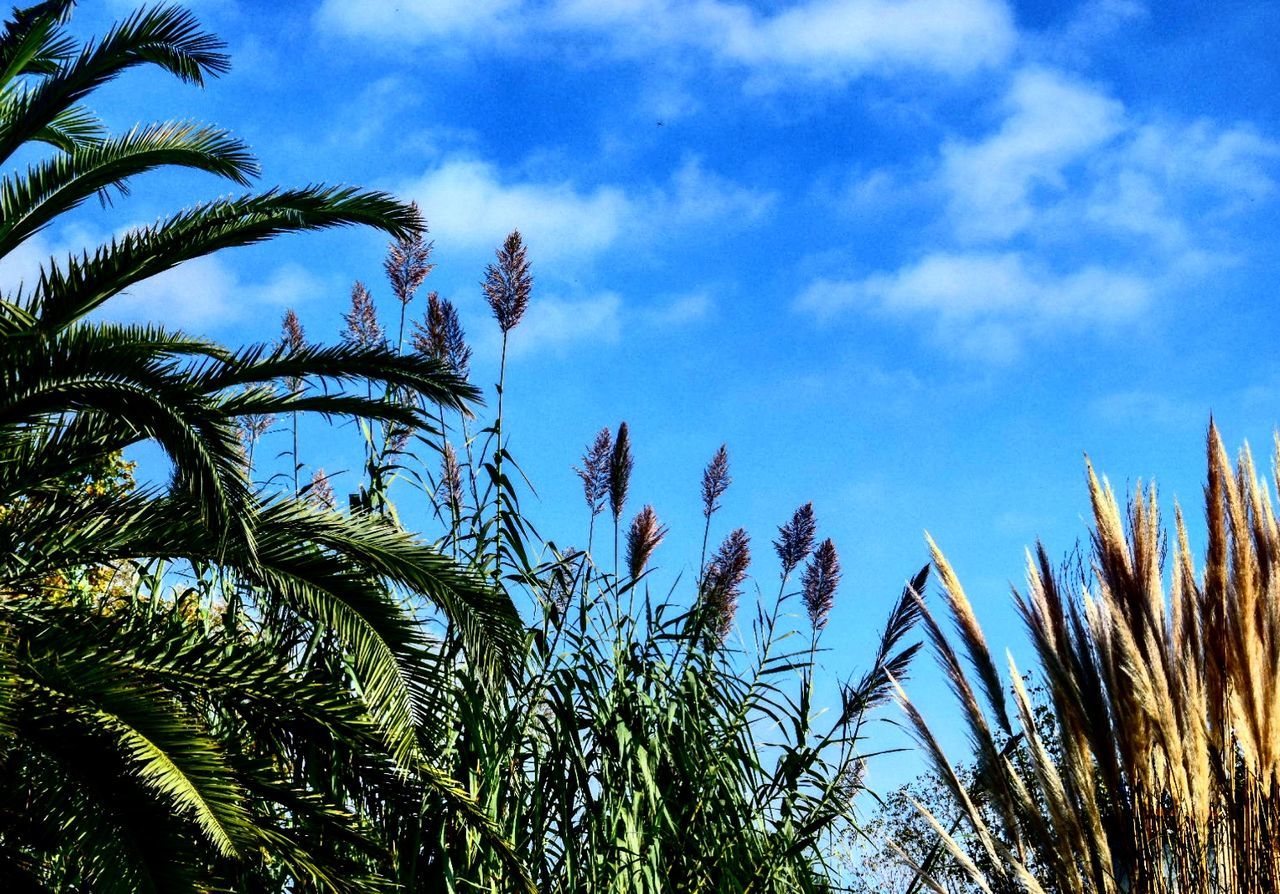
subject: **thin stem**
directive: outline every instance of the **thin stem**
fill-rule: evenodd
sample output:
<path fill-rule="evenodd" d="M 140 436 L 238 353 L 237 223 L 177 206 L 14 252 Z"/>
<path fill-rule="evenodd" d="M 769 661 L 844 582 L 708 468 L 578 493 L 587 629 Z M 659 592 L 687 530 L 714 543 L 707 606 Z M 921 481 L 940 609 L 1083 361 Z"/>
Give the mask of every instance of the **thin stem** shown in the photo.
<path fill-rule="evenodd" d="M 495 425 L 496 447 L 494 456 L 495 486 L 494 577 L 496 582 L 501 578 L 503 509 L 502 458 L 504 448 L 503 441 L 503 423 L 505 380 L 505 369 L 508 339 L 508 333 L 504 330 L 503 335 L 500 362 L 499 380 L 497 384 L 498 407 Z"/>
<path fill-rule="evenodd" d="M 298 456 L 299 448 L 298 443 L 299 439 L 298 430 L 298 414 L 296 410 L 291 413 L 292 421 L 292 453 L 293 479 L 295 499 L 300 496 L 299 473 L 299 460 Z"/>

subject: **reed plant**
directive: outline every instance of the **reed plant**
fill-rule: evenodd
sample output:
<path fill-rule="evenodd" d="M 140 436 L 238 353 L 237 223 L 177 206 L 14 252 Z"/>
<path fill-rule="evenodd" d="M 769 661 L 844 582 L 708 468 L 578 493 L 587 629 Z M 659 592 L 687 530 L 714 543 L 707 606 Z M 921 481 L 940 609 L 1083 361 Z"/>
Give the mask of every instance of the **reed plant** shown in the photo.
<path fill-rule="evenodd" d="M 921 714 L 903 697 L 911 724 L 963 820 L 962 829 L 946 828 L 922 806 L 941 843 L 981 891 L 1063 892 L 1067 894 L 1255 894 L 1280 889 L 1280 709 L 1275 696 L 1280 681 L 1280 533 L 1268 485 L 1258 474 L 1247 445 L 1233 465 L 1212 423 L 1208 435 L 1208 481 L 1205 491 L 1207 550 L 1198 571 L 1181 511 L 1177 510 L 1171 551 L 1161 524 L 1155 489 L 1137 486 L 1124 514 L 1111 487 L 1089 467 L 1088 482 L 1094 518 L 1091 564 L 1071 572 L 1054 569 L 1043 546 L 1028 556 L 1028 585 L 1015 602 L 1034 646 L 1038 675 L 1048 694 L 1056 747 L 1048 748 L 1025 685 L 1010 656 L 1008 677 L 1002 676 L 960 582 L 942 552 L 930 542 L 954 635 L 925 610 L 925 629 L 964 713 L 977 767 L 971 783 L 961 781 Z M 1026 761 L 1015 761 L 1010 743 L 1025 745 Z M 921 875 L 921 882 L 942 891 L 937 882 Z"/>
<path fill-rule="evenodd" d="M 433 743 L 436 762 L 522 857 L 535 887 L 544 892 L 834 891 L 836 868 L 828 859 L 829 845 L 853 827 L 852 800 L 863 785 L 865 724 L 905 671 L 918 645 L 908 641 L 919 610 L 911 593 L 923 586 L 923 571 L 894 604 L 867 674 L 831 685 L 821 679 L 822 635 L 840 583 L 839 557 L 831 539 L 817 544 L 813 504 L 803 505 L 779 531 L 774 547 L 781 569 L 768 597 L 752 593 L 750 536 L 739 527 L 699 559 L 696 576 L 658 583 L 668 528 L 648 503 L 629 517 L 636 450 L 628 423 L 598 431 L 581 458 L 586 550 L 543 539 L 521 505 L 530 487 L 519 474 L 503 416 L 509 376 L 502 353 L 495 418 L 483 424 L 447 405 L 420 405 L 436 429 L 398 447 L 386 438 L 369 442 L 372 458 L 352 506 L 401 506 L 386 519 L 397 525 L 415 504 L 416 524 L 433 533 L 436 547 L 496 586 L 524 610 L 528 635 L 517 665 L 497 677 L 469 661 L 458 630 L 446 621 L 436 627 L 449 684 L 440 702 L 447 741 Z M 502 853 L 438 798 L 429 797 L 398 823 L 396 882 L 411 890 L 506 891 L 513 883 Z M 505 344 L 533 297 L 531 265 L 518 233 L 510 235 L 487 274 L 484 289 Z M 454 305 L 431 292 L 411 346 L 455 371 L 466 371 L 471 357 Z M 698 526 L 708 542 L 730 482 L 728 448 L 720 446 L 702 474 L 703 517 Z M 824 684 L 838 703 L 824 714 L 814 702 Z M 370 290 L 361 290 L 362 315 L 376 326 Z M 602 514 L 612 525 L 605 538 L 597 535 Z"/>

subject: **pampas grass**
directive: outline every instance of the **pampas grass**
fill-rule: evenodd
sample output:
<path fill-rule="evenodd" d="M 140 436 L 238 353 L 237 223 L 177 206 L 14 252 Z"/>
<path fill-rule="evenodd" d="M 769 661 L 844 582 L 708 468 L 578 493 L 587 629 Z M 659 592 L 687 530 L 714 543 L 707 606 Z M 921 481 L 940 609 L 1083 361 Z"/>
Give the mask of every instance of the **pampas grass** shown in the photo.
<path fill-rule="evenodd" d="M 1094 522 L 1091 580 L 1055 571 L 1043 546 L 1028 556 L 1028 586 L 1015 600 L 1035 648 L 1038 671 L 1055 709 L 1058 758 L 1037 732 L 1031 701 L 1011 656 L 1002 677 L 964 591 L 944 554 L 932 546 L 953 635 L 926 611 L 926 629 L 966 719 L 979 771 L 977 784 L 962 785 L 923 718 L 903 694 L 908 719 L 968 826 L 967 842 L 935 823 L 940 842 L 981 890 L 1113 894 L 1249 894 L 1280 890 L 1280 596 L 1280 532 L 1267 483 L 1259 477 L 1247 446 L 1232 464 L 1212 423 L 1208 435 L 1208 481 L 1205 492 L 1208 545 L 1203 566 L 1198 571 L 1180 509 L 1176 514 L 1170 560 L 1154 487 L 1137 487 L 1125 514 L 1108 482 L 1087 469 Z M 1029 760 L 1017 763 L 998 742 L 1024 741 Z M 979 850 L 990 869 L 977 868 Z"/>

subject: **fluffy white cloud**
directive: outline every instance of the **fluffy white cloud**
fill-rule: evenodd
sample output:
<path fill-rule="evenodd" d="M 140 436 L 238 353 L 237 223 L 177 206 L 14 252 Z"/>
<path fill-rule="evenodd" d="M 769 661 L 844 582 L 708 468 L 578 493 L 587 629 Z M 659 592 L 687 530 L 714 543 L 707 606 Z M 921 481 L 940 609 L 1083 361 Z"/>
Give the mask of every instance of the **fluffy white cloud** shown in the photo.
<path fill-rule="evenodd" d="M 956 253 L 938 252 L 891 273 L 876 273 L 860 279 L 817 279 L 797 298 L 797 308 L 827 319 L 853 309 L 926 320 L 931 324 L 936 339 L 955 353 L 1002 363 L 1017 358 L 1026 335 L 1077 330 L 1096 323 L 1120 322 L 1134 318 L 1147 307 L 1151 298 L 1151 284 L 1143 277 L 1094 265 L 1062 273 L 1018 252 L 984 253 Z"/>
<path fill-rule="evenodd" d="M 443 243 L 488 251 L 494 249 L 512 229 L 519 229 L 536 258 L 548 261 L 593 254 L 611 245 L 633 212 L 632 203 L 620 189 L 607 186 L 584 192 L 568 181 L 550 182 L 519 182 L 503 177 L 495 166 L 480 160 L 456 159 L 444 163 L 417 180 L 401 186 L 399 193 L 417 200 L 426 215 L 434 235 Z"/>
<path fill-rule="evenodd" d="M 415 199 L 424 210 L 434 237 L 444 244 L 488 253 L 513 229 L 519 229 L 537 260 L 561 263 L 592 258 L 628 236 L 645 242 L 665 233 L 713 222 L 728 226 L 746 226 L 766 215 L 775 202 L 774 194 L 742 186 L 705 169 L 697 158 L 688 158 L 665 185 L 629 191 L 615 184 L 584 188 L 569 180 L 523 180 L 504 175 L 494 164 L 472 158 L 452 158 L 398 189 L 398 193 Z"/>
<path fill-rule="evenodd" d="M 1018 74 L 1002 103 L 1007 115 L 996 133 L 974 143 L 951 143 L 944 147 L 940 178 L 949 197 L 952 220 L 960 234 L 974 238 L 1006 238 L 1020 232 L 1036 218 L 1035 201 L 1042 195 L 1068 191 L 1065 169 L 1091 156 L 1119 132 L 1123 115 L 1123 106 L 1086 85 L 1075 83 L 1053 72 L 1034 70 Z"/>
<path fill-rule="evenodd" d="M 324 292 L 324 284 L 312 273 L 299 265 L 291 264 L 275 269 L 264 282 L 248 280 L 227 261 L 216 256 L 205 256 L 191 261 L 137 284 L 110 301 L 96 314 L 104 318 L 122 321 L 150 321 L 174 328 L 182 328 L 197 332 L 265 315 L 278 317 L 288 306 L 296 306 Z"/>
<path fill-rule="evenodd" d="M 621 297 L 612 291 L 580 299 L 570 299 L 541 295 L 531 303 L 523 321 L 511 334 L 509 352 L 516 357 L 542 351 L 561 352 L 579 344 L 615 344 L 620 337 L 623 309 Z"/>
<path fill-rule="evenodd" d="M 649 212 L 655 217 L 677 226 L 697 225 L 722 221 L 732 221 L 739 225 L 758 221 L 771 211 L 778 197 L 775 192 L 750 189 L 705 169 L 698 158 L 689 156 L 674 174 L 668 187 L 651 196 Z"/>
<path fill-rule="evenodd" d="M 814 279 L 797 297 L 796 308 L 826 319 L 856 309 L 926 321 L 937 339 L 956 352 L 1006 360 L 1016 356 L 1026 341 L 1054 330 L 1133 321 L 1151 306 L 1156 295 L 1224 263 L 1231 255 L 1215 237 L 1215 224 L 1275 190 L 1272 168 L 1280 147 L 1246 126 L 1200 121 L 1178 123 L 1137 116 L 1100 88 L 1044 68 L 1017 71 L 996 109 L 1003 115 L 991 132 L 971 140 L 952 139 L 943 145 L 931 181 L 938 212 L 935 243 L 895 270 Z M 893 191 L 893 176 L 878 172 L 878 194 Z"/>
<path fill-rule="evenodd" d="M 416 45 L 439 38 L 475 35 L 493 35 L 510 27 L 514 16 L 520 15 L 523 4 L 520 0 L 404 0 L 398 3 L 374 2 L 351 2 L 347 0 L 325 0 L 318 11 L 317 20 L 322 28 L 355 37 L 391 41 Z"/>
<path fill-rule="evenodd" d="M 513 33 L 595 37 L 617 52 L 634 55 L 694 49 L 713 59 L 753 70 L 780 70 L 836 81 L 905 69 L 934 71 L 958 75 L 1003 62 L 1016 44 L 1016 28 L 1008 5 L 1002 0 L 802 0 L 771 14 L 760 14 L 743 3 L 718 0 L 556 0 L 544 4 L 512 0 L 407 0 L 395 5 L 325 0 L 317 17 L 322 27 L 345 34 L 418 46 L 443 37 L 471 36 L 480 40 Z"/>

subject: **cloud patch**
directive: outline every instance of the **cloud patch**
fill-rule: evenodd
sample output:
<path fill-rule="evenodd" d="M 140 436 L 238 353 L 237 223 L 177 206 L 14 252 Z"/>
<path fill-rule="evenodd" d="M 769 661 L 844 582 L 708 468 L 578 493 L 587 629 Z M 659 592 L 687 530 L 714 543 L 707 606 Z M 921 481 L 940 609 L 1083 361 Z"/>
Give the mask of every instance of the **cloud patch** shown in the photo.
<path fill-rule="evenodd" d="M 926 174 L 934 205 L 931 242 L 895 269 L 814 278 L 796 297 L 796 309 L 826 320 L 858 310 L 925 323 L 937 342 L 954 353 L 1001 362 L 1017 359 L 1027 342 L 1056 331 L 1115 326 L 1136 320 L 1162 297 L 1235 260 L 1228 222 L 1236 213 L 1273 194 L 1280 147 L 1246 124 L 1222 124 L 1207 120 L 1181 122 L 1135 114 L 1100 87 L 1045 68 L 1028 68 L 1015 73 L 996 107 L 1001 116 L 988 133 L 969 139 L 951 138 L 941 145 L 933 172 Z M 879 171 L 866 188 L 893 195 L 894 176 Z"/>
<path fill-rule="evenodd" d="M 551 39 L 590 38 L 621 56 L 634 57 L 665 53 L 673 56 L 694 50 L 715 63 L 742 68 L 753 74 L 785 73 L 822 81 L 844 82 L 854 78 L 914 69 L 958 76 L 1003 63 L 1013 51 L 1018 37 L 1011 9 L 1003 0 L 804 0 L 763 15 L 746 4 L 724 0 L 562 0 L 542 3 L 500 0 L 406 0 L 394 6 L 325 0 L 316 17 L 321 28 L 347 36 L 384 41 L 395 45 L 419 47 L 455 37 L 490 43 L 497 36 Z"/>
<path fill-rule="evenodd" d="M 514 227 L 520 230 L 535 257 L 544 262 L 593 255 L 612 244 L 633 212 L 631 200 L 617 187 L 601 187 L 584 190 L 569 181 L 520 181 L 503 176 L 496 166 L 481 160 L 458 158 L 447 161 L 416 180 L 403 184 L 397 192 L 416 200 L 424 210 L 433 232 L 441 241 L 467 249 L 492 251 Z"/>
<path fill-rule="evenodd" d="M 396 191 L 415 200 L 423 208 L 434 236 L 442 243 L 475 252 L 490 253 L 512 229 L 519 229 L 535 259 L 555 265 L 588 261 L 627 238 L 649 241 L 667 232 L 713 223 L 741 227 L 757 222 L 770 212 L 777 198 L 772 192 L 750 189 L 705 169 L 697 158 L 689 157 L 665 185 L 630 190 L 608 184 L 585 187 L 568 180 L 524 180 L 503 174 L 495 164 L 469 157 L 457 157 L 446 161 Z"/>
<path fill-rule="evenodd" d="M 511 332 L 509 351 L 513 356 L 525 356 L 541 352 L 562 353 L 576 346 L 595 344 L 613 344 L 619 341 L 622 326 L 623 304 L 621 297 L 615 292 L 603 292 L 586 298 L 569 299 L 552 296 L 540 296 L 530 303 L 528 311 L 520 326 Z"/>

